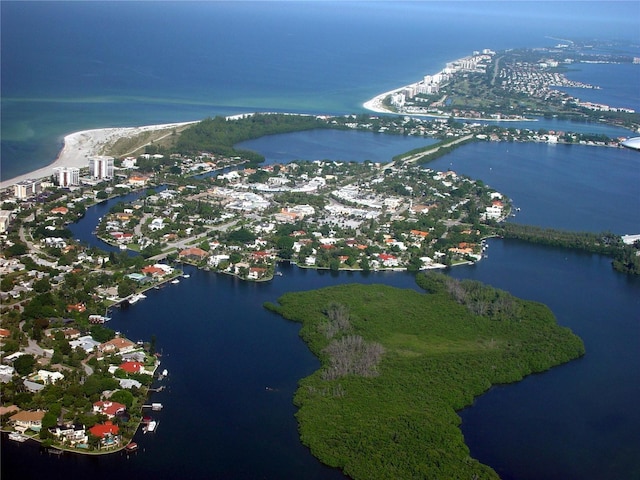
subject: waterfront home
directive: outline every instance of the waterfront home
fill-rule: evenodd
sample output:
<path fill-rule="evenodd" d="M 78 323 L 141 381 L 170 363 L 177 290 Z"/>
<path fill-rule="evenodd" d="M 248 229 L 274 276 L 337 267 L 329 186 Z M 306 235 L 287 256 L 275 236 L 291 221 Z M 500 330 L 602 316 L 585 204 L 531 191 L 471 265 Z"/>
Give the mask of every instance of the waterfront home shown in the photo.
<path fill-rule="evenodd" d="M 54 428 L 50 429 L 50 432 L 56 437 L 72 445 L 81 444 L 88 444 L 88 437 L 84 425 L 66 424 L 68 425 L 58 425 Z"/>
<path fill-rule="evenodd" d="M 95 413 L 104 414 L 111 418 L 118 414 L 126 411 L 126 406 L 117 402 L 105 401 L 98 401 L 93 404 L 93 410 Z"/>
<path fill-rule="evenodd" d="M 11 416 L 9 419 L 13 424 L 15 429 L 23 433 L 28 429 L 39 431 L 42 426 L 42 420 L 46 412 L 42 410 L 38 410 L 36 411 L 21 411 Z"/>
<path fill-rule="evenodd" d="M 249 272 L 247 276 L 248 279 L 256 280 L 261 278 L 265 276 L 267 272 L 267 268 L 257 267 L 249 267 Z"/>
<path fill-rule="evenodd" d="M 125 338 L 117 337 L 113 339 L 99 345 L 98 347 L 98 351 L 104 354 L 118 353 L 125 353 L 133 350 L 137 347 L 135 343 Z"/>
<path fill-rule="evenodd" d="M 154 278 L 158 278 L 164 276 L 166 273 L 164 269 L 154 266 L 150 265 L 145 267 L 141 270 L 141 273 L 147 276 L 150 276 Z"/>
<path fill-rule="evenodd" d="M 104 446 L 109 446 L 118 445 L 121 439 L 117 436 L 119 432 L 119 427 L 115 425 L 110 421 L 106 421 L 105 423 L 101 424 L 97 424 L 88 430 L 93 435 L 101 439 L 101 444 Z"/>
<path fill-rule="evenodd" d="M 187 260 L 196 261 L 200 261 L 204 259 L 208 256 L 208 252 L 202 249 L 195 247 L 180 251 L 179 257 Z"/>
<path fill-rule="evenodd" d="M 118 369 L 119 368 L 130 374 L 138 373 L 151 375 L 153 373 L 146 370 L 144 364 L 140 362 L 136 361 L 126 361 L 119 365 Z"/>
<path fill-rule="evenodd" d="M 115 379 L 119 382 L 120 388 L 125 389 L 130 389 L 134 387 L 138 388 L 142 388 L 142 383 L 136 380 L 132 379 Z"/>
<path fill-rule="evenodd" d="M 390 254 L 386 254 L 382 253 L 378 255 L 378 259 L 382 262 L 383 266 L 388 267 L 396 267 L 400 264 L 399 263 L 398 259 L 394 256 Z"/>

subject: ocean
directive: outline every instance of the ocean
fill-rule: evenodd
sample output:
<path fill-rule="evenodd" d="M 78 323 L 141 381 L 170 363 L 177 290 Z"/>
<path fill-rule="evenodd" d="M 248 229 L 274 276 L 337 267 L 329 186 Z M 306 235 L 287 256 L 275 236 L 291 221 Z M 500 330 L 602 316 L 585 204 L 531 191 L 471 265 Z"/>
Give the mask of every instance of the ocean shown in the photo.
<path fill-rule="evenodd" d="M 361 103 L 380 93 L 418 80 L 443 68 L 447 62 L 483 48 L 495 49 L 555 45 L 559 38 L 610 37 L 638 47 L 638 2 L 553 2 L 553 8 L 541 8 L 538 2 L 115 2 L 30 2 L 4 1 L 0 3 L 1 39 L 1 179 L 7 179 L 53 162 L 61 147 L 64 134 L 91 128 L 167 123 L 252 111 L 279 111 L 340 114 L 363 112 Z M 627 82 L 622 97 L 637 99 L 637 83 Z"/>
<path fill-rule="evenodd" d="M 281 2 L 1 2 L 2 179 L 48 164 L 56 157 L 63 135 L 81 129 L 173 122 L 251 111 L 286 111 L 312 113 L 359 113 L 363 102 L 377 94 L 414 81 L 475 50 L 555 45 L 562 38 L 609 37 L 640 46 L 639 2 L 556 2 L 545 4 L 538 2 Z M 2 478 L 67 478 L 72 474 L 106 479 L 118 475 L 170 478 L 343 478 L 339 472 L 321 465 L 299 441 L 291 399 L 298 380 L 319 366 L 297 334 L 298 327 L 261 308 L 284 292 L 349 282 L 379 282 L 415 289 L 412 275 L 315 272 L 281 264 L 283 276 L 262 285 L 192 269 L 190 278 L 151 294 L 130 309 L 114 310 L 111 325 L 136 341 L 156 334 L 169 375 L 167 391 L 151 397 L 165 404 L 157 434 L 136 437 L 142 448 L 138 455 L 96 458 L 47 456 L 28 445 L 3 444 Z M 493 388 L 461 413 L 463 432 L 473 456 L 494 467 L 504 479 L 640 478 L 638 433 L 640 421 L 634 402 L 639 396 L 640 285 L 636 279 L 612 271 L 609 258 L 494 239 L 485 262 L 451 271 L 452 276 L 478 279 L 550 306 L 561 324 L 570 327 L 586 341 L 586 357 L 514 385 Z M 471 144 L 434 164 L 479 178 L 512 197 L 523 209 L 514 221 L 582 230 L 638 233 L 637 152 L 599 148 L 511 144 Z M 310 137 L 307 133 L 270 144 L 268 155 L 297 156 L 305 151 L 313 159 L 377 150 L 365 136 L 355 147 L 351 139 Z M 593 98 L 638 101 L 638 84 L 628 77 L 638 70 L 607 76 L 605 66 L 587 66 L 569 75 L 588 83 L 604 82 Z M 80 222 L 76 235 L 90 234 L 93 226 Z"/>

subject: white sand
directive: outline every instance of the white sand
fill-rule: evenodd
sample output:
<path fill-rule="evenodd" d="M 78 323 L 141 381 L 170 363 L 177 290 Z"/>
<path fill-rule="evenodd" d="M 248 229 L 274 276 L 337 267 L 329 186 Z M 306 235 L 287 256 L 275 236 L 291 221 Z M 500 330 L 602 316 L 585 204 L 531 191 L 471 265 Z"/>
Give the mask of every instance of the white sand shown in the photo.
<path fill-rule="evenodd" d="M 403 89 L 406 87 L 401 87 L 381 94 L 364 103 L 363 106 L 364 108 L 377 113 L 396 113 L 386 108 L 383 104 L 383 100 L 388 96 Z"/>
<path fill-rule="evenodd" d="M 126 127 L 95 129 L 76 132 L 64 137 L 64 145 L 55 161 L 47 166 L 25 174 L 0 182 L 0 190 L 11 186 L 20 181 L 28 179 L 37 179 L 52 176 L 54 167 L 73 167 L 82 168 L 88 166 L 88 157 L 101 154 L 102 148 L 109 145 L 113 145 L 118 139 L 125 137 L 132 137 L 144 132 L 174 128 L 194 123 L 198 121 L 187 122 L 133 127 Z"/>

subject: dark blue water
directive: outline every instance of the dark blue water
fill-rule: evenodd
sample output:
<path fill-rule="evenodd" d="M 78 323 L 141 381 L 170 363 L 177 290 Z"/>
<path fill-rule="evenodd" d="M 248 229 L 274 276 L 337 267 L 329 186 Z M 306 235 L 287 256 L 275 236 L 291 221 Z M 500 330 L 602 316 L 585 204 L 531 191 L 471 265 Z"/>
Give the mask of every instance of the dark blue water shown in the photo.
<path fill-rule="evenodd" d="M 0 2 L 2 109 L 1 113 L 2 179 L 7 179 L 50 163 L 58 153 L 64 134 L 90 128 L 175 122 L 250 111 L 282 111 L 337 114 L 362 112 L 362 103 L 377 94 L 413 82 L 444 67 L 447 62 L 483 48 L 499 49 L 555 45 L 554 37 L 613 37 L 640 44 L 636 16 L 602 2 L 558 3 L 551 9 L 540 8 L 533 2 L 197 2 Z M 626 6 L 638 14 L 635 2 Z"/>
<path fill-rule="evenodd" d="M 566 88 L 562 90 L 583 101 L 606 104 L 615 107 L 633 108 L 636 112 L 640 112 L 640 65 L 636 64 L 580 64 L 572 66 L 572 70 L 565 75 L 571 79 L 599 86 L 601 90 L 589 89 Z M 635 56 L 640 55 L 636 50 Z"/>
<path fill-rule="evenodd" d="M 570 230 L 599 232 L 608 231 L 622 235 L 640 232 L 640 155 L 633 150 L 571 145 L 488 143 L 475 143 L 457 149 L 449 155 L 428 164 L 428 168 L 439 170 L 451 169 L 472 178 L 479 179 L 512 199 L 515 206 L 521 209 L 511 221 L 518 223 Z"/>
<path fill-rule="evenodd" d="M 463 433 L 474 457 L 490 465 L 505 479 L 523 480 L 583 478 L 596 479 L 640 479 L 640 461 L 637 454 L 640 449 L 640 412 L 636 406 L 640 394 L 640 280 L 612 272 L 609 258 L 545 247 L 536 247 L 515 241 L 490 241 L 489 259 L 474 267 L 455 268 L 451 273 L 455 277 L 476 279 L 509 291 L 518 296 L 543 302 L 553 310 L 560 324 L 570 327 L 585 342 L 586 354 L 583 358 L 539 375 L 532 376 L 517 384 L 494 388 L 476 400 L 474 406 L 461 412 Z"/>
<path fill-rule="evenodd" d="M 260 152 L 265 158 L 265 163 L 286 163 L 297 160 L 320 160 L 329 159 L 339 161 L 355 161 L 390 162 L 393 156 L 418 148 L 430 145 L 437 142 L 435 139 L 397 135 L 385 135 L 369 132 L 334 130 L 313 130 L 292 134 L 272 135 L 240 143 L 236 147 Z"/>

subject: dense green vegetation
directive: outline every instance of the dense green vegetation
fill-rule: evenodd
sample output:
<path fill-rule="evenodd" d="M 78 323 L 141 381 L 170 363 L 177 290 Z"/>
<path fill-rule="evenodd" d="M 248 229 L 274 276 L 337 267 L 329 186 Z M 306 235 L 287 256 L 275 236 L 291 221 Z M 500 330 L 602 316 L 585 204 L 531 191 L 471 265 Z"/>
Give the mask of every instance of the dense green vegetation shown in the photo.
<path fill-rule="evenodd" d="M 576 232 L 510 223 L 505 223 L 498 228 L 499 233 L 506 238 L 523 240 L 527 242 L 574 249 L 605 255 L 613 256 L 613 268 L 621 272 L 636 275 L 640 274 L 640 257 L 637 253 L 640 249 L 640 245 L 637 241 L 635 245 L 625 245 L 619 236 L 609 232 L 596 233 L 584 232 Z"/>
<path fill-rule="evenodd" d="M 418 283 L 433 293 L 427 294 L 380 285 L 346 285 L 283 295 L 277 305 L 265 305 L 288 319 L 302 322 L 301 336 L 323 363 L 320 369 L 302 381 L 295 396 L 301 439 L 320 460 L 356 479 L 425 478 L 498 478 L 493 470 L 471 458 L 459 428 L 460 420 L 455 411 L 470 404 L 474 398 L 495 384 L 518 381 L 530 373 L 539 372 L 583 355 L 582 341 L 565 328 L 559 327 L 548 308 L 538 303 L 517 299 L 504 292 L 472 282 L 458 282 L 440 274 L 418 276 Z M 477 301 L 486 302 L 486 316 L 473 314 L 469 309 Z M 452 293 L 468 301 L 463 306 L 452 298 Z"/>
<path fill-rule="evenodd" d="M 327 128 L 327 123 L 312 116 L 277 114 L 256 114 L 245 118 L 229 120 L 222 117 L 218 117 L 206 119 L 188 128 L 181 133 L 174 150 L 184 154 L 189 153 L 193 154 L 205 151 L 211 153 L 229 156 L 240 156 L 255 162 L 264 161 L 264 157 L 254 152 L 234 149 L 234 145 L 240 142 L 268 135 L 321 128 Z"/>

